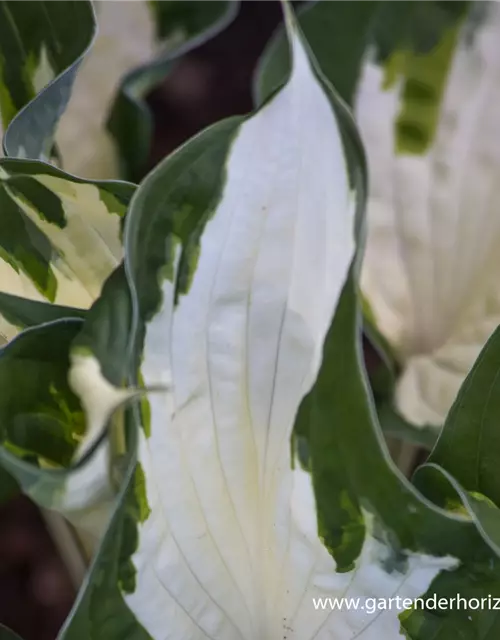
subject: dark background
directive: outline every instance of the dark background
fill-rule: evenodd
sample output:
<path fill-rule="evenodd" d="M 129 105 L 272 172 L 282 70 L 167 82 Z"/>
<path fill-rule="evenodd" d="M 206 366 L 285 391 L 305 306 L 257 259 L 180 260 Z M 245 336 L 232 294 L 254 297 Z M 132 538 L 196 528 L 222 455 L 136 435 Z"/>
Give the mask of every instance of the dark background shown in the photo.
<path fill-rule="evenodd" d="M 187 139 L 208 125 L 230 115 L 246 113 L 252 109 L 251 89 L 253 73 L 260 55 L 281 18 L 281 10 L 277 1 L 243 2 L 238 16 L 234 23 L 221 34 L 181 60 L 168 78 L 148 99 L 155 116 L 155 136 L 150 162 L 151 167 Z M 75 592 L 70 578 L 39 512 L 29 500 L 19 496 L 0 507 L 0 622 L 20 634 L 24 640 L 54 640 L 68 613 L 75 597 Z"/>

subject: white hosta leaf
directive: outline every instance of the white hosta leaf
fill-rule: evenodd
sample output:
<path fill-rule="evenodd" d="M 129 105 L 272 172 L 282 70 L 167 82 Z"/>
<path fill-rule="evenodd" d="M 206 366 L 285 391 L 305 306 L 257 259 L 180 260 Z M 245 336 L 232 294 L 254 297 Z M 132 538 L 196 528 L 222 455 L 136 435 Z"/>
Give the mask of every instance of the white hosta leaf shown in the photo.
<path fill-rule="evenodd" d="M 400 637 L 396 610 L 370 620 L 365 613 L 319 611 L 314 607 L 313 596 L 421 595 L 440 570 L 456 565 L 455 560 L 410 554 L 405 572 L 390 575 L 381 568 L 389 547 L 375 540 L 369 525 L 364 549 L 351 573 L 336 574 L 334 560 L 318 536 L 310 474 L 292 466 L 290 439 L 298 407 L 314 383 L 321 363 L 323 343 L 354 256 L 354 209 L 339 126 L 329 97 L 313 71 L 299 34 L 289 25 L 293 50 L 293 71 L 287 85 L 255 115 L 238 126 L 224 166 L 225 182 L 214 212 L 203 231 L 196 266 L 187 290 L 178 291 L 182 263 L 181 244 L 171 237 L 167 247 L 174 250 L 173 274 L 160 279 L 162 303 L 147 323 L 141 371 L 146 386 L 165 384 L 169 390 L 149 398 L 150 424 L 139 432 L 138 460 L 144 480 L 148 514 L 138 525 L 138 544 L 131 560 L 136 570 L 134 589 L 123 589 L 124 601 L 153 640 L 196 638 L 267 640 L 285 637 L 298 640 L 359 637 L 369 640 Z M 82 404 L 89 405 L 95 395 L 82 387 Z M 113 395 L 104 383 L 105 397 L 113 401 Z"/>
<path fill-rule="evenodd" d="M 429 148 L 419 153 L 399 148 L 397 123 L 403 111 L 403 80 L 398 80 L 388 89 L 384 69 L 371 62 L 367 62 L 359 87 L 356 106 L 357 118 L 367 149 L 371 174 L 371 189 L 367 215 L 369 231 L 362 285 L 381 330 L 397 349 L 404 364 L 404 372 L 397 391 L 396 403 L 403 416 L 418 425 L 442 424 L 463 380 L 489 335 L 500 322 L 500 288 L 498 282 L 500 226 L 499 206 L 500 146 L 500 122 L 495 106 L 500 98 L 500 6 L 490 2 L 488 17 L 470 34 L 468 23 L 461 29 L 446 79 L 435 132 Z M 452 35 L 448 33 L 439 46 L 448 46 Z M 414 109 L 425 114 L 425 107 L 415 101 Z M 421 92 L 430 90 L 424 83 Z"/>

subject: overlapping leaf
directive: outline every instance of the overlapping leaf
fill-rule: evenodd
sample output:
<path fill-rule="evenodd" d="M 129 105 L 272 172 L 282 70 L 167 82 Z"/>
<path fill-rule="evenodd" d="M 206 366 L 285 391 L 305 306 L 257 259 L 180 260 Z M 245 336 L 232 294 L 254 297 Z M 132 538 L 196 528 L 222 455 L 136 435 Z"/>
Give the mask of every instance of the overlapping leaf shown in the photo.
<path fill-rule="evenodd" d="M 68 102 L 72 86 L 83 55 L 94 38 L 95 23 L 92 5 L 86 2 L 16 2 L 2 1 L 0 8 L 3 17 L 1 21 L 0 102 L 4 125 L 8 125 L 3 145 L 9 158 L 0 159 L 0 292 L 34 301 L 55 303 L 80 309 L 88 307 L 100 293 L 102 283 L 122 259 L 121 226 L 126 208 L 134 189 L 133 185 L 116 182 L 91 182 L 74 177 L 35 159 L 51 156 L 57 123 Z M 59 317 L 66 312 L 64 307 L 50 310 L 9 297 L 2 297 L 0 304 L 0 338 L 3 342 L 15 335 L 18 327 L 36 323 L 37 318 Z M 67 315 L 72 316 L 76 313 L 68 308 Z M 13 159 L 18 156 L 31 160 Z"/>
<path fill-rule="evenodd" d="M 500 561 L 476 519 L 434 506 L 399 474 L 388 457 L 374 412 L 361 357 L 357 283 L 363 236 L 359 235 L 358 257 L 349 268 L 354 233 L 353 210 L 342 200 L 324 200 L 346 178 L 361 215 L 363 206 L 364 168 L 357 134 L 342 105 L 315 66 L 309 69 L 303 49 L 300 72 L 252 117 L 225 121 L 201 134 L 166 161 L 138 189 L 126 221 L 125 269 L 115 272 L 73 343 L 79 320 L 27 331 L 1 353 L 0 362 L 10 372 L 29 354 L 44 353 L 34 364 L 47 363 L 65 401 L 76 401 L 75 412 L 82 408 L 73 392 L 78 391 L 87 410 L 87 424 L 70 432 L 83 438 L 106 423 L 125 383 L 157 385 L 161 390 L 132 411 L 112 417 L 112 429 L 92 438 L 90 453 L 57 476 L 56 506 L 80 493 L 95 455 L 103 454 L 109 489 L 117 491 L 114 513 L 72 615 L 61 632 L 61 640 L 92 638 L 147 640 L 173 637 L 262 638 L 356 637 L 368 640 L 400 638 L 400 623 L 411 640 L 497 637 L 500 621 L 495 611 L 410 611 L 398 620 L 397 612 L 315 611 L 307 598 L 313 593 L 391 597 L 397 595 L 500 595 Z M 257 469 L 247 468 L 249 448 L 241 446 L 240 429 L 256 425 L 274 426 L 261 432 L 264 456 L 256 455 Z M 300 401 L 295 428 L 307 450 L 308 471 L 290 464 L 289 429 Z M 47 482 L 38 451 L 34 460 L 11 460 L 13 473 L 30 472 L 33 490 Z M 10 440 L 35 433 L 18 429 L 19 399 L 12 385 L 11 411 L 5 423 Z M 284 367 L 279 348 L 269 349 L 268 336 L 288 337 L 294 366 Z M 339 128 L 349 165 L 329 164 L 335 143 L 333 120 Z M 35 419 L 50 400 L 43 385 L 31 393 Z M 317 151 L 322 162 L 301 162 L 300 143 Z M 300 57 L 301 35 L 293 27 L 291 34 L 295 55 Z M 57 332 L 68 336 L 57 352 L 49 347 Z M 234 482 L 217 484 L 220 471 L 230 473 Z M 205 504 L 205 523 L 192 515 Z M 238 535 L 233 528 L 238 521 L 249 523 Z M 238 547 L 236 540 L 248 543 L 253 555 Z M 316 117 L 298 117 L 306 105 Z M 271 577 L 272 601 L 260 599 L 268 590 Z M 290 135 L 300 125 L 309 136 Z M 228 498 L 233 500 L 234 513 L 223 508 Z M 203 371 L 212 366 L 207 389 Z M 247 398 L 244 412 L 234 398 Z M 271 181 L 268 168 L 279 167 Z M 302 367 L 307 376 L 297 386 Z M 305 214 L 291 220 L 294 209 Z M 264 132 L 265 144 L 254 144 Z M 19 446 L 26 453 L 26 438 Z"/>
<path fill-rule="evenodd" d="M 0 238 L 0 287 L 3 292 L 22 297 L 79 308 L 87 308 L 97 297 L 105 280 L 122 259 L 121 228 L 127 204 L 135 188 L 129 183 L 91 182 L 72 177 L 41 162 L 3 159 L 0 164 L 0 219 L 3 223 Z M 2 298 L 0 302 L 0 312 L 4 304 L 7 320 L 0 320 L 0 334 L 5 338 L 11 338 L 17 330 L 8 323 L 8 318 L 15 321 L 12 311 L 12 299 Z"/>
<path fill-rule="evenodd" d="M 58 121 L 68 102 L 74 78 L 83 55 L 90 45 L 94 36 L 95 22 L 91 3 L 72 1 L 57 3 L 40 0 L 30 0 L 23 4 L 10 0 L 3 0 L 0 4 L 0 111 L 5 132 L 3 143 L 4 150 L 8 156 L 34 159 L 51 157 L 55 132 Z M 14 126 L 6 127 L 15 119 Z"/>
<path fill-rule="evenodd" d="M 151 116 L 143 98 L 169 71 L 176 59 L 214 35 L 228 24 L 238 10 L 238 0 L 213 3 L 198 2 L 180 3 L 167 1 L 157 2 L 96 2 L 96 10 L 100 28 L 92 50 L 95 33 L 94 13 L 90 2 L 30 0 L 22 5 L 13 0 L 3 0 L 1 4 L 0 99 L 0 132 L 5 131 L 4 145 L 7 156 L 27 158 L 49 158 L 53 152 L 68 171 L 87 178 L 118 178 L 120 167 L 127 178 L 138 180 L 145 168 L 152 130 Z M 118 154 L 105 130 L 107 116 Z M 54 138 L 61 147 L 61 155 L 53 148 Z M 60 119 L 64 114 L 61 129 L 55 132 Z"/>
<path fill-rule="evenodd" d="M 3 222 L 0 240 L 0 276 L 1 292 L 76 308 L 86 308 L 95 300 L 104 281 L 122 258 L 120 229 L 123 216 L 134 187 L 128 184 L 84 181 L 37 163 L 2 160 L 0 171 L 0 218 Z M 0 77 L 4 126 L 10 123 L 5 138 L 5 149 L 9 156 L 47 157 L 52 146 L 57 122 L 68 102 L 72 86 L 83 54 L 94 37 L 94 17 L 90 3 L 59 2 L 29 2 L 20 7 L 19 3 L 4 1 L 1 6 L 6 19 L 2 22 L 4 74 Z M 129 159 L 133 158 L 138 172 L 143 162 L 149 139 L 144 118 L 147 110 L 139 99 L 150 86 L 166 73 L 172 60 L 204 39 L 207 28 L 214 32 L 234 15 L 238 3 L 190 3 L 183 7 L 168 2 L 151 6 L 122 8 L 155 13 L 158 39 L 171 41 L 171 48 L 151 65 L 137 70 L 125 81 L 122 99 L 129 105 L 123 110 L 117 107 L 121 120 L 113 126 L 119 142 L 124 140 L 117 130 L 138 133 L 126 147 Z M 4 310 L 4 319 L 0 321 L 0 338 L 3 342 L 15 335 L 18 326 L 35 323 L 37 317 L 49 317 L 65 312 L 64 308 L 49 310 L 20 302 L 14 298 L 3 298 L 0 302 L 0 311 Z M 108 24 L 114 15 L 102 15 L 102 11 L 120 11 L 120 4 L 108 2 L 109 6 L 99 7 L 99 16 Z M 75 130 L 86 138 L 94 139 L 78 126 Z M 72 139 L 71 150 L 75 150 L 78 140 Z M 73 29 L 78 37 L 67 39 Z M 83 76 L 90 74 L 84 62 Z M 107 35 L 106 28 L 97 43 Z M 97 166 L 89 172 L 95 175 Z"/>
<path fill-rule="evenodd" d="M 415 480 L 420 488 L 436 502 L 448 508 L 463 509 L 475 519 L 489 544 L 500 553 L 500 480 L 498 470 L 499 433 L 498 418 L 500 411 L 498 404 L 500 369 L 500 333 L 498 329 L 488 341 L 464 383 L 450 411 L 437 443 L 426 463 L 416 471 Z"/>
<path fill-rule="evenodd" d="M 367 57 L 374 58 L 383 65 L 402 56 L 426 58 L 440 42 L 447 29 L 455 27 L 466 11 L 470 3 L 461 1 L 445 4 L 433 1 L 418 4 L 410 0 L 400 2 L 396 5 L 390 1 L 381 0 L 357 5 L 347 2 L 328 3 L 319 1 L 304 7 L 297 16 L 306 36 L 311 43 L 324 74 L 337 89 L 342 98 L 351 106 L 355 106 L 357 89 Z M 268 45 L 263 55 L 256 75 L 254 92 L 257 104 L 261 102 L 281 84 L 286 77 L 289 61 L 284 31 L 280 28 Z"/>
<path fill-rule="evenodd" d="M 114 138 L 120 152 L 123 175 L 132 180 L 137 180 L 142 176 L 148 157 L 151 141 L 153 124 L 151 115 L 143 97 L 172 70 L 178 60 L 187 53 L 226 28 L 235 16 L 239 7 L 239 0 L 221 0 L 217 2 L 208 2 L 197 0 L 182 3 L 175 0 L 154 0 L 147 3 L 154 19 L 154 38 L 156 54 L 151 60 L 127 74 L 123 81 L 109 116 L 108 127 Z"/>
<path fill-rule="evenodd" d="M 299 19 L 327 76 L 353 108 L 367 142 L 372 174 L 368 216 L 370 230 L 362 282 L 370 311 L 366 324 L 368 339 L 373 335 L 372 324 L 383 321 L 382 334 L 399 360 L 398 373 L 405 369 L 406 359 L 414 354 L 415 368 L 411 376 L 406 375 L 409 402 L 415 404 L 415 411 L 424 410 L 425 398 L 434 406 L 450 403 L 460 384 L 465 347 L 475 329 L 460 338 L 462 347 L 457 346 L 455 365 L 448 360 L 452 350 L 445 344 L 432 366 L 425 365 L 425 341 L 443 342 L 443 336 L 423 338 L 429 325 L 438 326 L 446 314 L 425 301 L 409 304 L 407 299 L 424 290 L 432 292 L 438 279 L 445 284 L 454 278 L 440 273 L 424 273 L 437 258 L 428 255 L 433 252 L 443 255 L 442 241 L 433 236 L 437 216 L 424 210 L 428 203 L 442 216 L 446 198 L 453 199 L 454 187 L 443 168 L 443 183 L 440 187 L 440 166 L 448 167 L 454 152 L 451 146 L 440 146 L 430 168 L 421 167 L 423 161 L 401 159 L 403 153 L 424 154 L 432 147 L 439 122 L 452 123 L 455 117 L 452 103 L 445 115 L 441 115 L 443 95 L 456 47 L 470 53 L 470 64 L 485 51 L 493 60 L 493 40 L 488 40 L 492 27 L 484 33 L 485 44 L 479 44 L 479 26 L 484 25 L 487 3 L 409 2 L 336 3 L 319 2 L 305 8 Z M 419 429 L 415 429 L 407 411 L 392 408 L 394 391 L 390 385 L 376 398 L 381 404 L 381 417 L 388 434 L 418 442 L 432 442 L 433 410 L 420 420 Z M 262 101 L 279 83 L 287 66 L 283 36 L 281 32 L 271 43 L 262 59 L 256 85 L 256 97 Z M 435 166 L 437 188 L 428 196 L 410 194 L 415 175 L 423 176 L 420 194 L 425 193 Z M 373 381 L 379 391 L 380 374 L 388 381 L 387 370 L 383 366 L 374 371 Z M 412 283 L 402 292 L 399 285 L 411 271 Z M 486 332 L 492 321 L 485 318 L 480 330 Z M 442 237 L 452 237 L 453 233 L 443 228 Z M 402 190 L 403 175 L 409 176 L 407 186 Z M 396 393 L 399 399 L 402 392 L 400 384 Z M 413 206 L 421 197 L 421 208 Z M 399 205 L 408 193 L 404 207 Z M 445 295 L 439 297 L 444 305 Z"/>

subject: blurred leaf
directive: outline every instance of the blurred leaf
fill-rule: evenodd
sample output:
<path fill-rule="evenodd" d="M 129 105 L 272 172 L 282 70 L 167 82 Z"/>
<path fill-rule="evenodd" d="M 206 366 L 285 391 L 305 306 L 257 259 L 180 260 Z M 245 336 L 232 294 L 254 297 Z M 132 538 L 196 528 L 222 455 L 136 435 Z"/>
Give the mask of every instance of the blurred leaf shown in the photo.
<path fill-rule="evenodd" d="M 391 402 L 386 401 L 377 405 L 377 410 L 378 418 L 385 436 L 405 441 L 416 446 L 422 447 L 430 451 L 434 446 L 437 440 L 439 433 L 438 429 L 432 425 L 417 427 L 407 422 L 394 408 Z"/>
<path fill-rule="evenodd" d="M 496 198 L 485 195 L 498 189 L 495 174 L 498 163 L 497 145 L 496 108 L 486 97 L 481 109 L 475 109 L 479 86 L 483 96 L 496 91 L 497 79 L 487 71 L 499 58 L 495 43 L 500 40 L 500 14 L 497 3 L 414 2 L 410 3 L 387 3 L 376 25 L 378 47 L 369 49 L 355 103 L 357 119 L 367 151 L 371 173 L 371 192 L 368 206 L 370 223 L 363 269 L 362 288 L 387 339 L 398 351 L 401 368 L 394 400 L 395 407 L 407 422 L 424 427 L 432 425 L 439 431 L 465 377 L 492 331 L 500 323 L 497 276 L 498 238 Z M 470 146 L 472 152 L 458 157 L 453 150 Z M 404 20 L 402 14 L 405 7 L 413 7 Z M 464 214 L 465 209 L 476 211 L 473 217 Z M 478 58 L 485 62 L 476 67 Z"/>
<path fill-rule="evenodd" d="M 0 505 L 8 501 L 20 492 L 20 488 L 18 484 L 15 480 L 0 464 Z"/>
<path fill-rule="evenodd" d="M 227 27 L 237 14 L 239 7 L 239 0 L 221 0 L 217 2 L 210 2 L 195 0 L 188 2 L 180 2 L 176 0 L 148 0 L 156 23 L 156 34 L 158 41 L 159 53 L 156 59 L 129 73 L 124 79 L 108 120 L 108 127 L 119 148 L 123 175 L 136 182 L 142 176 L 148 159 L 153 132 L 152 115 L 144 97 L 170 73 L 178 60 L 190 51 L 201 45 Z"/>
<path fill-rule="evenodd" d="M 443 2 L 439 0 L 430 0 L 424 3 L 416 3 L 411 0 L 402 0 L 396 4 L 390 1 L 381 2 L 374 21 L 374 40 L 376 44 L 376 52 L 378 60 L 382 63 L 386 61 L 398 50 L 408 50 L 422 57 L 432 52 L 446 30 L 460 22 L 471 6 L 470 0 L 454 0 Z"/>
<path fill-rule="evenodd" d="M 21 640 L 19 636 L 13 632 L 2 625 L 0 623 L 0 640 Z"/>
<path fill-rule="evenodd" d="M 3 142 L 6 156 L 39 159 L 50 158 L 57 123 L 69 100 L 72 85 L 82 56 L 91 44 L 95 30 L 95 21 L 91 2 L 32 0 L 21 3 L 14 0 L 1 0 L 0 5 L 0 110 L 4 128 L 8 125 Z"/>
<path fill-rule="evenodd" d="M 500 376 L 500 327 L 489 339 L 460 389 L 459 393 L 449 413 L 437 443 L 428 461 L 441 467 L 454 478 L 469 492 L 477 492 L 484 495 L 496 504 L 500 505 Z"/>
<path fill-rule="evenodd" d="M 79 309 L 51 304 L 2 293 L 0 293 L 0 312 L 7 322 L 20 329 L 42 324 L 65 318 L 84 318 L 86 313 L 85 309 Z"/>

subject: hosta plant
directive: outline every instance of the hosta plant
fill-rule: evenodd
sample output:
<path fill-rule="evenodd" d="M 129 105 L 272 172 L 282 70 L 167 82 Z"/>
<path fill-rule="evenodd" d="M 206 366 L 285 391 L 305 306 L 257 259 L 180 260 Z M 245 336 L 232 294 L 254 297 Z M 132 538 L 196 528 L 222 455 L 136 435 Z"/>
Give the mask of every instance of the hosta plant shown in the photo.
<path fill-rule="evenodd" d="M 58 113 L 66 107 L 75 67 L 67 67 L 13 119 L 5 137 L 8 157 L 1 161 L 1 259 L 38 300 L 23 298 L 18 288 L 0 298 L 8 342 L 0 354 L 0 460 L 5 470 L 32 499 L 67 516 L 73 523 L 92 532 L 97 542 L 94 557 L 71 614 L 59 634 L 60 640 L 101 639 L 340 640 L 497 638 L 500 628 L 496 605 L 500 600 L 499 382 L 500 333 L 494 331 L 464 381 L 446 418 L 437 445 L 410 482 L 390 460 L 363 362 L 362 329 L 375 340 L 372 313 L 389 340 L 392 328 L 383 324 L 373 295 L 360 279 L 368 220 L 368 251 L 377 181 L 367 181 L 373 153 L 365 161 L 362 116 L 364 83 L 374 61 L 394 64 L 398 53 L 420 60 L 440 46 L 444 36 L 469 20 L 469 6 L 454 3 L 451 12 L 441 4 L 324 2 L 305 7 L 298 20 L 289 5 L 283 2 L 284 28 L 265 54 L 256 79 L 257 108 L 251 113 L 213 124 L 166 158 L 139 184 L 78 179 L 51 165 Z M 157 6 L 158 14 L 194 25 L 207 24 L 205 3 L 164 3 Z M 71 293 L 77 281 L 87 293 L 86 305 L 58 297 L 66 286 Z M 238 7 L 208 2 L 220 19 Z M 490 20 L 488 14 L 469 28 L 477 39 Z M 439 608 L 412 604 L 415 598 L 444 603 Z M 90 4 L 78 3 L 92 27 L 94 16 Z M 426 35 L 428 11 L 441 19 Z M 71 3 L 59 2 L 50 10 L 61 16 Z M 356 104 L 362 136 L 348 105 Z M 452 606 L 457 595 L 469 605 Z"/>

